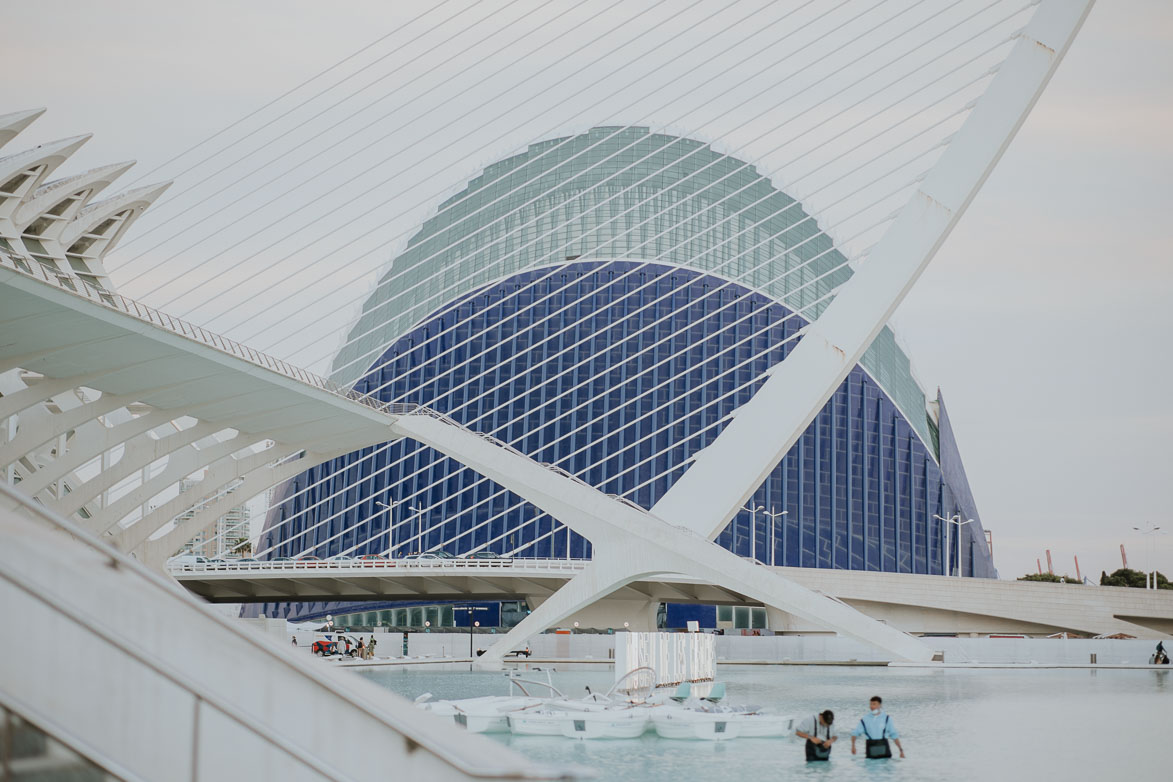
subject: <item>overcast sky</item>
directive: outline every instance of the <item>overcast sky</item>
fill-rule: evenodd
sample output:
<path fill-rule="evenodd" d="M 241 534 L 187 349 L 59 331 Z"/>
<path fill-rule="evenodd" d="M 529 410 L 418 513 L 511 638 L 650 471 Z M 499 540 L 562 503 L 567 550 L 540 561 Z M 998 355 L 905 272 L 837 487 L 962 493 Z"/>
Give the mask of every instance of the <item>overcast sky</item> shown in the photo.
<path fill-rule="evenodd" d="M 893 321 L 927 390 L 944 389 L 983 522 L 994 534 L 996 562 L 1004 578 L 1021 575 L 1050 547 L 1058 571 L 1073 573 L 1076 554 L 1086 575 L 1119 567 L 1119 544 L 1127 544 L 1132 564 L 1144 564 L 1149 554 L 1130 528 L 1148 521 L 1173 529 L 1168 494 L 1173 472 L 1173 414 L 1170 410 L 1173 277 L 1167 238 L 1173 203 L 1173 10 L 1162 0 L 1105 0 L 1099 3 L 1057 75 L 994 174 Z M 129 158 L 141 161 L 127 181 L 162 166 L 155 178 L 175 177 L 177 193 L 211 169 L 184 170 L 202 157 L 168 160 L 429 8 L 425 3 L 268 1 L 187 3 L 111 0 L 101 3 L 0 0 L 6 43 L 0 50 L 0 112 L 46 105 L 49 112 L 5 151 L 87 131 L 97 135 L 62 173 Z M 507 42 L 531 25 L 536 40 L 552 39 L 561 25 L 587 39 L 616 18 L 604 0 L 584 4 L 451 0 L 407 29 L 438 28 L 399 52 L 399 71 L 388 81 L 421 107 L 437 105 L 479 71 L 455 76 L 447 94 L 426 80 L 435 73 L 454 75 L 495 41 Z M 419 182 L 398 189 L 403 209 L 375 211 L 369 219 L 387 230 L 349 247 L 333 236 L 331 274 L 358 269 L 347 281 L 348 297 L 331 305 L 341 311 L 361 295 L 406 232 L 482 165 L 545 135 L 537 118 L 496 143 L 422 168 Z M 252 258 L 281 259 L 262 246 L 245 256 L 229 238 L 192 248 L 195 230 L 166 248 L 168 263 L 189 281 L 221 276 L 214 258 L 245 276 Z M 669 0 L 661 7 L 649 0 L 620 6 L 628 16 L 645 10 L 644 22 L 664 25 L 664 40 L 690 46 L 687 15 L 717 7 L 714 1 Z M 738 131 L 759 127 L 733 111 L 725 113 L 734 130 L 695 117 L 679 124 L 735 149 Z M 567 128 L 637 120 L 619 112 L 579 118 L 560 114 L 536 81 L 534 103 Z M 407 151 L 448 144 L 438 128 L 421 121 L 399 141 Z M 557 79 L 571 42 L 554 41 L 529 72 Z M 364 160 L 323 177 L 342 193 L 366 173 Z M 469 34 L 429 53 L 425 45 L 456 25 L 469 23 Z M 681 94 L 675 106 L 697 111 L 720 96 Z M 1158 539 L 1161 568 L 1173 573 L 1173 537 Z M 272 192 L 264 190 L 223 211 L 227 221 Z M 770 169 L 769 149 L 749 143 L 747 157 Z M 181 287 L 148 294 L 160 305 L 185 293 Z M 503 63 L 531 39 L 524 35 L 499 55 Z M 308 169 L 311 145 L 287 159 Z M 193 318 L 208 320 L 219 311 L 191 306 Z M 217 295 L 226 312 L 237 304 L 227 289 Z M 329 355 L 336 333 L 315 348 Z M 235 289 L 255 297 L 243 275 Z M 670 111 L 652 117 L 671 125 Z M 683 57 L 681 67 L 705 68 Z M 178 199 L 170 215 L 187 211 Z"/>

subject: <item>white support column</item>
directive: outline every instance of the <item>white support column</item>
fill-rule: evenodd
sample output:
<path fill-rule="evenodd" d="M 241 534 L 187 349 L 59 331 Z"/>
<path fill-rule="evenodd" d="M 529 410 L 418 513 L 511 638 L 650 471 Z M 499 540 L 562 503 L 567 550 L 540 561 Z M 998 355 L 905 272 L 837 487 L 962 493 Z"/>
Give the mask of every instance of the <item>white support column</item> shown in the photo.
<path fill-rule="evenodd" d="M 651 510 L 655 514 L 709 537 L 717 536 L 814 419 L 881 330 L 935 254 L 1002 155 L 1050 79 L 1093 5 L 1094 0 L 1044 0 L 982 97 L 922 185 L 863 264 L 819 318 L 811 324 L 787 358 L 768 371 L 768 379 L 711 444 L 695 455 L 691 466 Z"/>
<path fill-rule="evenodd" d="M 0 449 L 0 465 L 6 465 L 16 461 L 39 446 L 65 434 L 98 417 L 110 413 L 136 401 L 143 392 L 120 395 L 104 395 L 97 400 L 50 417 L 44 425 L 28 428 Z M 162 389 L 155 388 L 147 391 L 157 391 Z"/>
<path fill-rule="evenodd" d="M 171 447 L 179 452 L 168 454 L 168 462 L 162 471 L 153 476 L 149 476 L 138 486 L 112 503 L 98 511 L 83 525 L 97 534 L 109 532 L 137 508 L 148 502 L 152 498 L 179 482 L 187 476 L 229 457 L 233 454 L 258 444 L 265 439 L 256 440 L 251 436 L 243 439 L 239 436 L 200 450 L 192 447 L 182 448 L 173 443 Z M 134 465 L 127 465 L 127 471 L 135 472 Z"/>
<path fill-rule="evenodd" d="M 633 580 L 609 558 L 598 558 L 538 606 L 518 624 L 497 640 L 477 661 L 478 668 L 493 670 L 499 667 L 505 655 L 514 650 L 523 648 L 531 638 L 618 589 Z"/>
<path fill-rule="evenodd" d="M 128 444 L 132 440 L 166 423 L 170 418 L 170 413 L 155 411 L 138 417 L 114 427 L 99 426 L 98 430 L 83 437 L 80 432 L 69 444 L 65 453 L 59 453 L 54 461 L 41 467 L 34 475 L 26 478 L 21 490 L 34 496 L 54 482 L 64 477 L 96 457 L 105 454 L 116 446 Z M 103 459 L 102 474 L 109 465 Z"/>
<path fill-rule="evenodd" d="M 203 479 L 189 492 L 180 494 L 157 508 L 142 519 L 115 534 L 114 545 L 123 552 L 135 552 L 152 535 L 172 520 L 204 501 L 210 495 L 220 491 L 233 481 L 244 479 L 240 494 L 227 496 L 234 501 L 228 508 L 246 501 L 254 495 L 244 496 L 246 488 L 279 475 L 262 487 L 258 492 L 280 481 L 294 476 L 314 463 L 312 455 L 306 454 L 311 459 L 303 464 L 301 459 L 295 459 L 273 468 L 273 463 L 300 450 L 298 448 L 274 448 L 240 458 L 228 456 L 208 466 Z M 217 506 L 227 498 L 222 497 L 210 503 Z M 190 526 L 185 523 L 176 528 Z"/>
<path fill-rule="evenodd" d="M 320 454 L 307 453 L 301 458 L 276 466 L 266 465 L 242 472 L 243 482 L 231 492 L 212 501 L 190 518 L 183 521 L 157 539 L 147 539 L 149 525 L 140 534 L 127 537 L 124 550 L 134 553 L 150 567 L 161 568 L 174 552 L 201 529 L 207 526 L 234 507 L 245 503 L 266 490 L 308 469 L 345 453 L 345 450 Z M 197 496 L 192 496 L 187 506 L 167 517 L 164 523 L 192 507 L 201 500 Z M 228 480 L 221 480 L 218 484 L 210 485 L 208 491 L 217 491 L 227 485 Z M 166 506 L 172 508 L 183 504 L 174 501 Z M 167 513 L 154 516 L 155 521 Z M 270 459 L 281 458 L 276 453 Z M 134 530 L 137 524 L 127 529 Z"/>

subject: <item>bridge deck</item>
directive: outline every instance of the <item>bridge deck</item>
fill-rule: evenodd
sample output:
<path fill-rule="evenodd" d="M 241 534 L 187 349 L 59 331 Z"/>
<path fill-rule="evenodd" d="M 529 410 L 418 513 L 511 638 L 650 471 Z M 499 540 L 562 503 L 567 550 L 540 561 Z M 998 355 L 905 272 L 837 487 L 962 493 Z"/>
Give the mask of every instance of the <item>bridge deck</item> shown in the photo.
<path fill-rule="evenodd" d="M 825 569 L 777 567 L 773 569 L 786 578 L 847 603 L 872 616 L 914 632 L 938 630 L 968 632 L 1071 632 L 1091 634 L 1122 632 L 1141 637 L 1166 637 L 1173 632 L 1173 592 L 1090 586 Z M 366 564 L 328 561 L 199 565 L 173 569 L 170 573 L 187 589 L 211 602 L 230 603 L 296 601 L 482 600 L 543 599 L 588 565 L 586 560 L 514 559 L 492 560 L 385 561 Z M 719 605 L 761 605 L 736 591 L 682 575 L 664 574 L 634 582 L 608 595 L 612 599 Z"/>

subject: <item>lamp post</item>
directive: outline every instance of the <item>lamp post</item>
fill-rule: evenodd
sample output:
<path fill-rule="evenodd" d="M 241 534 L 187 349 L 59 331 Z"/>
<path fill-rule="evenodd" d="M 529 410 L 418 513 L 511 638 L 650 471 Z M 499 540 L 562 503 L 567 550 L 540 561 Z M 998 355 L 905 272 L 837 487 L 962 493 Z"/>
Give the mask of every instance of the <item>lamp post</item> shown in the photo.
<path fill-rule="evenodd" d="M 776 518 L 787 515 L 789 511 L 775 512 L 766 509 L 764 513 L 769 516 L 771 520 L 770 533 L 770 563 L 771 567 L 775 567 L 775 553 L 776 549 L 775 542 L 775 536 Z"/>
<path fill-rule="evenodd" d="M 1155 525 L 1150 522 L 1143 527 L 1132 527 L 1133 530 L 1149 537 L 1149 555 L 1148 562 L 1149 568 L 1146 572 L 1146 589 L 1157 589 L 1157 571 L 1155 561 L 1156 535 L 1162 534 L 1160 525 Z M 1151 577 L 1151 587 L 1150 584 L 1150 575 Z"/>
<path fill-rule="evenodd" d="M 417 548 L 421 548 L 419 540 L 419 518 L 423 513 L 424 511 L 413 506 L 409 506 L 409 510 L 414 511 L 410 521 L 411 525 L 412 540 L 416 541 Z"/>
<path fill-rule="evenodd" d="M 765 510 L 765 506 L 759 505 L 755 506 L 745 506 L 745 509 L 751 511 L 751 559 L 756 560 L 756 513 L 760 510 Z"/>
<path fill-rule="evenodd" d="M 934 513 L 934 518 L 950 524 L 956 525 L 957 529 L 957 552 L 958 556 L 957 567 L 957 577 L 962 577 L 962 565 L 961 528 L 965 525 L 974 522 L 973 518 L 962 522 L 960 512 L 948 518 L 942 517 Z"/>
<path fill-rule="evenodd" d="M 473 637 L 474 627 L 480 627 L 480 621 L 473 621 L 473 612 L 478 611 L 488 611 L 490 608 L 483 606 L 467 606 L 454 606 L 453 611 L 464 611 L 468 612 L 469 628 L 469 646 L 470 670 L 472 670 L 472 664 L 474 659 L 473 648 Z"/>
<path fill-rule="evenodd" d="M 393 509 L 399 502 L 392 499 L 390 504 L 375 500 L 376 505 L 386 509 L 388 518 L 388 548 L 385 553 L 389 558 L 391 549 L 393 545 L 392 540 L 394 522 Z"/>

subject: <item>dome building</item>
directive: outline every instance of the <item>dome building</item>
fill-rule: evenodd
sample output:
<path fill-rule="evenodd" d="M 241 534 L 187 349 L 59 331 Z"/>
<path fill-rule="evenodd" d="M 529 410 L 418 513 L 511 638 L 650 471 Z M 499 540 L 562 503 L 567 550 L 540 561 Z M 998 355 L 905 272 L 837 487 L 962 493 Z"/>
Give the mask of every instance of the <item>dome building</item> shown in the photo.
<path fill-rule="evenodd" d="M 801 203 L 779 190 L 751 165 L 690 139 L 633 128 L 599 127 L 575 136 L 544 141 L 490 166 L 440 206 L 388 268 L 368 298 L 333 366 L 333 378 L 389 402 L 425 404 L 480 432 L 491 433 L 538 461 L 554 465 L 607 492 L 649 509 L 687 468 L 690 457 L 715 439 L 728 417 L 751 397 L 770 367 L 784 359 L 852 271 L 847 259 Z M 961 543 L 937 515 L 979 519 L 941 396 L 927 397 L 893 331 L 886 327 L 797 443 L 760 486 L 746 509 L 716 538 L 719 545 L 769 565 L 865 570 L 992 577 L 996 575 L 980 522 L 963 526 Z M 304 473 L 275 491 L 260 546 L 272 555 L 446 551 L 458 556 L 486 550 L 514 557 L 590 557 L 590 542 L 473 471 L 414 441 L 402 440 L 342 456 Z"/>

